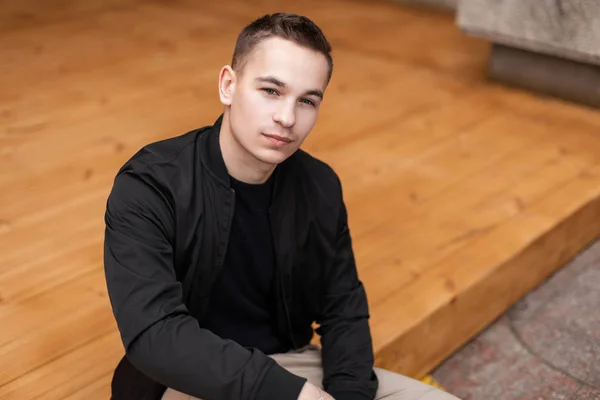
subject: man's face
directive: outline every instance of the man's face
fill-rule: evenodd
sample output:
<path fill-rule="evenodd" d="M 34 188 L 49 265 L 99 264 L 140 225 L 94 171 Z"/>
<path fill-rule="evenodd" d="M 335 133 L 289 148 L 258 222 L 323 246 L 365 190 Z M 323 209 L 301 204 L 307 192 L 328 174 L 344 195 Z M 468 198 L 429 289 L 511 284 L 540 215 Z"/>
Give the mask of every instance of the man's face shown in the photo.
<path fill-rule="evenodd" d="M 295 152 L 306 138 L 315 124 L 328 77 L 328 64 L 324 55 L 286 40 L 278 38 L 269 38 L 258 45 L 247 58 L 241 76 L 237 75 L 232 81 L 230 92 L 231 96 L 221 101 L 230 106 L 229 121 L 232 135 L 246 151 L 259 160 L 268 164 L 279 164 Z"/>

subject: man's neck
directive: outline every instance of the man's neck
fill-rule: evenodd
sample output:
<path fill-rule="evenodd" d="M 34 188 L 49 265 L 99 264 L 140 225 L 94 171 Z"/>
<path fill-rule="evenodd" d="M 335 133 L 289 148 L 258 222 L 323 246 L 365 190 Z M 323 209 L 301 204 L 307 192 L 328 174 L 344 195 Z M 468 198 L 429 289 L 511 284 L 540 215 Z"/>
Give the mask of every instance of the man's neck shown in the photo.
<path fill-rule="evenodd" d="M 219 138 L 219 142 L 223 158 L 229 175 L 241 182 L 252 184 L 260 184 L 266 182 L 272 174 L 275 169 L 276 165 L 267 164 L 257 159 L 245 150 L 241 145 L 234 137 L 231 132 L 228 123 L 224 120 L 221 127 Z"/>

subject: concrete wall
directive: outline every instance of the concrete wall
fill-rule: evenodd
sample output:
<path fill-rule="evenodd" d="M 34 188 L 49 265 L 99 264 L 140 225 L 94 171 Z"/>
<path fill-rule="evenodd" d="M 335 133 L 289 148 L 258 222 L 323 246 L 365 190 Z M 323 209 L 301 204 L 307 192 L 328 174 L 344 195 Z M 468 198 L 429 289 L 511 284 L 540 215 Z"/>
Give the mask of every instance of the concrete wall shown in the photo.
<path fill-rule="evenodd" d="M 600 65 L 600 0 L 461 0 L 457 12 L 457 24 L 467 33 L 497 43 L 517 48 L 594 64 Z"/>

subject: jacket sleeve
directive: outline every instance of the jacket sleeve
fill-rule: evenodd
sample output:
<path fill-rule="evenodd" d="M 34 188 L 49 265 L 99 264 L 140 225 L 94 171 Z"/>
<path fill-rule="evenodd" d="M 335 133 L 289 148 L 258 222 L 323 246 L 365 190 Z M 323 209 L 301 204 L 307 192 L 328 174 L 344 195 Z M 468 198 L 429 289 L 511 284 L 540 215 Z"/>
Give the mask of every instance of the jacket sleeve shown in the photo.
<path fill-rule="evenodd" d="M 190 315 L 182 299 L 182 284 L 175 278 L 173 245 L 175 226 L 171 196 L 148 166 L 131 162 L 117 174 L 107 202 L 104 253 L 106 283 L 111 305 L 128 359 L 134 367 L 154 381 L 192 396 L 204 399 L 296 399 L 305 380 L 278 366 L 273 360 L 257 350 L 245 348 L 232 341 L 225 340 L 200 327 L 196 319 Z"/>
<path fill-rule="evenodd" d="M 377 377 L 374 372 L 374 357 L 370 330 L 368 322 L 369 316 L 369 309 L 365 290 L 357 272 L 349 227 L 346 207 L 342 198 L 339 215 L 335 262 L 325 276 L 325 291 L 320 316 L 317 322 L 319 326 L 317 331 L 321 337 L 324 376 L 323 383 L 326 391 L 337 400 L 371 400 L 375 398 L 378 385 Z"/>

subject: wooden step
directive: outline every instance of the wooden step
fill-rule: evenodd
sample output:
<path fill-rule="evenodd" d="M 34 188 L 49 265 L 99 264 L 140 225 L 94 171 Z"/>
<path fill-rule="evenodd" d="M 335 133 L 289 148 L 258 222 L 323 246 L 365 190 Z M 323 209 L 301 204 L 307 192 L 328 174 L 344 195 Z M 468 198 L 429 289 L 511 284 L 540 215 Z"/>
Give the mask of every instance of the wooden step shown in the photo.
<path fill-rule="evenodd" d="M 317 125 L 304 148 L 332 165 L 342 178 L 360 276 L 367 287 L 377 365 L 417 377 L 430 370 L 599 234 L 600 115 L 592 110 L 501 86 L 486 80 L 489 45 L 461 34 L 451 15 L 398 5 L 393 2 L 330 1 L 284 2 L 269 0 L 216 3 L 179 0 L 173 3 L 93 0 L 82 6 L 59 0 L 46 6 L 28 1 L 0 10 L 0 251 L 0 361 L 0 395 L 0 399 L 83 399 L 108 397 L 111 374 L 123 351 L 107 297 L 102 267 L 103 212 L 113 177 L 120 165 L 144 144 L 212 123 L 221 110 L 216 91 L 218 68 L 229 61 L 238 30 L 256 16 L 281 7 L 311 16 L 325 31 L 334 46 L 335 70 Z"/>

